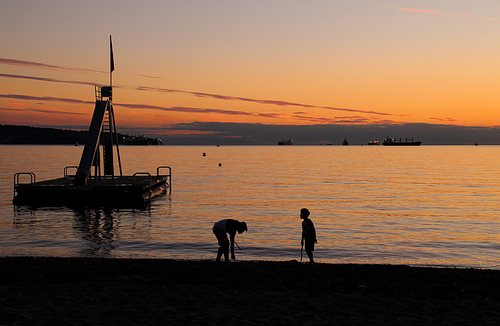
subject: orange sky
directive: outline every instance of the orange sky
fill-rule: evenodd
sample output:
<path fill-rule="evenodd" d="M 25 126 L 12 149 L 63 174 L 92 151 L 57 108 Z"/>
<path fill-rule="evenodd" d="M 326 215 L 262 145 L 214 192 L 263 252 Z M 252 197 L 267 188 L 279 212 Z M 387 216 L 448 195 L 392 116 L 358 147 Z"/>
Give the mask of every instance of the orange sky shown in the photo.
<path fill-rule="evenodd" d="M 366 1 L 254 1 L 219 1 L 215 2 L 183 1 L 142 2 L 120 1 L 69 3 L 62 1 L 16 1 L 2 3 L 0 45 L 0 124 L 13 124 L 87 129 L 93 109 L 94 84 L 107 84 L 109 80 L 109 35 L 113 35 L 113 44 L 116 70 L 113 75 L 115 112 L 119 130 L 161 134 L 171 124 L 195 122 L 236 122 L 289 125 L 346 123 L 350 124 L 411 123 L 447 124 L 470 126 L 500 126 L 500 116 L 496 113 L 500 103 L 496 90 L 500 73 L 497 57 L 499 52 L 500 3 L 488 1 Z"/>

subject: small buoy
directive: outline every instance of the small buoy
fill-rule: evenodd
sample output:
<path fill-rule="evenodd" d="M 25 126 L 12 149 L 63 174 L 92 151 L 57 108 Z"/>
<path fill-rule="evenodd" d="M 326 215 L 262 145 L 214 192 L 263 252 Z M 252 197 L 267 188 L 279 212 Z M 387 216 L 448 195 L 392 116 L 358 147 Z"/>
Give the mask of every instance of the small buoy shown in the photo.
<path fill-rule="evenodd" d="M 203 153 L 204 158 L 206 155 L 206 153 Z"/>
<path fill-rule="evenodd" d="M 222 166 L 221 162 L 220 164 L 219 162 L 219 166 Z"/>

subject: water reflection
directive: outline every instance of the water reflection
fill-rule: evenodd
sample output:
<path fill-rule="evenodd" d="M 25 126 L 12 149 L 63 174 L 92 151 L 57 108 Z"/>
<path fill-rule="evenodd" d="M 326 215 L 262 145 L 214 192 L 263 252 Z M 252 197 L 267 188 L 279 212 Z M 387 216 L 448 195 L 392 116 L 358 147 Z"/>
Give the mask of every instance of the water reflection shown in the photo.
<path fill-rule="evenodd" d="M 26 252 L 30 255 L 81 256 L 120 256 L 124 251 L 129 252 L 145 250 L 136 248 L 143 246 L 156 237 L 158 223 L 162 223 L 156 216 L 154 224 L 152 211 L 161 211 L 161 216 L 165 217 L 171 214 L 171 202 L 168 196 L 162 200 L 152 201 L 148 206 L 140 209 L 128 208 L 82 207 L 53 207 L 35 208 L 28 206 L 15 206 L 12 222 L 12 229 L 17 230 L 14 236 L 16 243 L 12 249 Z M 121 246 L 121 252 L 115 252 Z"/>
<path fill-rule="evenodd" d="M 119 239 L 118 221 L 114 221 L 113 212 L 109 209 L 75 209 L 74 214 L 75 218 L 74 223 L 74 229 L 81 234 L 82 239 L 90 243 L 90 247 L 81 250 L 81 254 L 88 255 L 109 255 L 109 253 L 116 248 L 115 242 Z"/>
<path fill-rule="evenodd" d="M 13 227 L 16 228 L 22 227 L 25 225 L 34 225 L 36 222 L 35 210 L 29 207 L 25 206 L 14 206 L 13 210 L 14 214 L 13 221 Z"/>
<path fill-rule="evenodd" d="M 500 269 L 500 224 L 498 220 L 500 195 L 500 147 L 424 147 L 416 149 L 397 149 L 358 147 L 314 147 L 300 146 L 289 148 L 265 147 L 176 147 L 165 146 L 158 148 L 124 148 L 127 166 L 132 171 L 153 169 L 166 158 L 175 172 L 176 185 L 171 196 L 163 196 L 153 200 L 150 207 L 142 209 L 68 208 L 22 208 L 12 213 L 12 173 L 5 169 L 4 190 L 0 195 L 0 246 L 1 254 L 75 256 L 85 255 L 123 257 L 199 259 L 215 259 L 217 247 L 211 228 L 215 221 L 225 218 L 245 220 L 250 230 L 238 242 L 243 249 L 239 257 L 246 260 L 274 259 L 279 260 L 300 259 L 300 220 L 296 212 L 302 207 L 310 207 L 318 234 L 318 245 L 315 256 L 321 262 L 366 263 L 404 263 L 426 265 L 478 266 Z M 23 162 L 40 154 L 41 148 L 36 147 L 23 158 L 16 158 L 16 170 L 23 170 Z M 41 179 L 58 177 L 48 168 Z M 74 148 L 56 147 L 60 151 L 72 152 Z M 60 159 L 58 165 L 63 166 L 72 162 Z"/>

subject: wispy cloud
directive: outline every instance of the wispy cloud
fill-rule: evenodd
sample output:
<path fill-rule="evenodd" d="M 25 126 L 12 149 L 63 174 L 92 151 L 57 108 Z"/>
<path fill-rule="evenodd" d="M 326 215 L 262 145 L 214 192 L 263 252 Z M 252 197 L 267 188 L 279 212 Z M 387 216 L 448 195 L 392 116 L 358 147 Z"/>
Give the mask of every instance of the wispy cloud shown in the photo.
<path fill-rule="evenodd" d="M 454 122 L 459 121 L 453 118 L 441 118 L 431 117 L 428 119 L 435 120 L 443 122 Z"/>
<path fill-rule="evenodd" d="M 437 11 L 432 11 L 419 9 L 411 8 L 405 8 L 395 7 L 384 5 L 377 5 L 378 7 L 382 7 L 394 9 L 406 11 L 420 12 L 425 13 L 439 14 L 442 15 L 441 12 Z"/>
<path fill-rule="evenodd" d="M 46 69 L 53 70 L 59 70 L 80 72 L 97 73 L 105 74 L 109 74 L 109 71 L 96 70 L 90 69 L 63 66 L 46 64 L 37 62 L 20 60 L 4 58 L 0 58 L 0 64 L 18 66 L 32 68 Z M 140 74 L 138 76 L 152 79 L 156 79 L 167 80 L 163 77 Z"/>
<path fill-rule="evenodd" d="M 151 110 L 168 111 L 172 112 L 195 113 L 200 113 L 211 114 L 211 113 L 227 115 L 257 116 L 258 116 L 258 113 L 241 111 L 219 109 L 209 108 L 181 107 L 167 107 L 151 105 L 143 104 L 131 104 L 117 103 L 113 103 L 114 107 L 115 106 L 123 107 L 131 109 L 142 110 L 146 109 Z"/>
<path fill-rule="evenodd" d="M 48 114 L 54 114 L 59 115 L 63 114 L 68 115 L 86 115 L 86 114 L 78 112 L 69 111 L 55 110 L 44 109 L 30 108 L 0 108 L 0 111 L 10 111 L 21 112 L 19 111 L 26 112 L 34 112 Z"/>
<path fill-rule="evenodd" d="M 375 115 L 384 116 L 392 116 L 403 117 L 409 115 L 401 114 L 396 114 L 370 110 L 363 110 L 355 109 L 313 105 L 279 100 L 259 99 L 232 96 L 210 93 L 164 88 L 141 86 L 134 86 L 116 85 L 113 87 L 118 88 L 141 91 L 172 93 L 181 93 L 203 98 L 209 98 L 228 101 L 239 101 L 256 103 L 266 105 L 271 105 L 283 107 L 288 106 L 293 107 L 323 109 L 328 110 Z M 52 78 L 28 76 L 22 75 L 0 74 L 0 77 L 32 80 L 48 82 L 73 84 L 88 85 L 95 85 L 95 83 L 82 81 L 71 81 Z"/>
<path fill-rule="evenodd" d="M 73 84 L 84 85 L 88 85 L 92 86 L 96 85 L 96 83 L 81 81 L 76 81 L 64 80 L 52 78 L 42 77 L 30 76 L 22 75 L 4 74 L 0 73 L 0 77 L 18 79 L 22 79 L 40 81 L 58 83 Z"/>
<path fill-rule="evenodd" d="M 12 99 L 21 100 L 37 101 L 50 102 L 59 102 L 77 104 L 94 104 L 94 102 L 92 101 L 86 101 L 75 99 L 62 98 L 54 97 L 42 97 L 25 95 L 13 94 L 0 94 L 0 98 Z"/>
<path fill-rule="evenodd" d="M 367 124 L 382 123 L 382 122 L 377 119 L 372 118 L 363 116 L 346 116 L 329 118 L 321 117 L 311 117 L 303 114 L 299 114 L 295 113 L 292 117 L 297 120 L 307 121 L 318 124 Z M 387 120 L 383 120 L 383 123 L 388 123 Z M 393 123 L 395 121 L 390 121 Z"/>
<path fill-rule="evenodd" d="M 167 80 L 167 78 L 157 76 L 153 76 L 141 74 L 139 76 L 143 77 L 148 78 L 154 79 Z"/>
<path fill-rule="evenodd" d="M 476 17 L 472 15 L 468 14 L 457 15 L 455 14 L 449 14 L 443 13 L 440 11 L 427 10 L 414 8 L 408 8 L 396 7 L 384 5 L 377 5 L 375 6 L 387 8 L 404 11 L 408 11 L 420 13 L 432 14 L 449 17 L 462 18 L 476 19 L 492 21 L 500 21 L 500 19 L 492 18 L 480 17 Z"/>
<path fill-rule="evenodd" d="M 108 73 L 103 71 L 81 68 L 69 67 L 53 65 L 29 61 L 18 60 L 12 59 L 0 58 L 0 64 L 20 66 L 25 67 L 36 68 L 56 70 L 63 70 L 83 72 L 104 73 Z"/>
<path fill-rule="evenodd" d="M 121 107 L 134 110 L 153 110 L 165 112 L 175 112 L 201 114 L 216 114 L 234 116 L 261 117 L 279 120 L 285 120 L 306 121 L 312 123 L 340 123 L 363 124 L 388 122 L 386 119 L 382 120 L 375 117 L 357 116 L 339 117 L 329 118 L 312 116 L 305 113 L 293 113 L 289 115 L 281 113 L 257 112 L 242 111 L 236 110 L 229 110 L 214 108 L 186 107 L 178 106 L 169 107 L 145 104 L 118 103 L 116 102 L 112 104 L 116 107 Z M 0 98 L 15 100 L 35 101 L 40 103 L 49 102 L 53 102 L 77 104 L 91 105 L 95 102 L 68 98 L 53 97 L 45 96 L 35 96 L 16 94 L 0 94 Z M 27 108 L 23 108 L 23 111 L 41 112 L 39 109 Z"/>
<path fill-rule="evenodd" d="M 154 87 L 138 86 L 134 88 L 126 87 L 128 88 L 137 90 L 158 92 L 173 93 L 180 93 L 189 94 L 198 97 L 230 101 L 240 101 L 249 102 L 267 105 L 284 106 L 291 106 L 303 108 L 312 108 L 339 111 L 360 113 L 377 115 L 392 116 L 407 116 L 383 112 L 368 110 L 363 110 L 355 109 L 313 105 L 279 100 L 259 99 L 231 96 L 218 94 L 189 91 Z"/>
<path fill-rule="evenodd" d="M 217 114 L 239 116 L 252 116 L 256 117 L 268 115 L 272 118 L 282 119 L 279 114 L 267 113 L 251 112 L 231 110 L 227 110 L 214 108 L 179 107 L 168 107 L 144 104 L 113 103 L 114 106 L 137 110 L 155 110 L 167 112 L 197 113 L 206 114 Z M 16 94 L 0 94 L 0 98 L 15 100 L 20 100 L 44 102 L 54 102 L 91 105 L 95 103 L 92 101 L 85 101 L 76 99 L 55 97 L 43 96 L 44 97 Z M 34 111 L 36 109 L 25 109 Z"/>

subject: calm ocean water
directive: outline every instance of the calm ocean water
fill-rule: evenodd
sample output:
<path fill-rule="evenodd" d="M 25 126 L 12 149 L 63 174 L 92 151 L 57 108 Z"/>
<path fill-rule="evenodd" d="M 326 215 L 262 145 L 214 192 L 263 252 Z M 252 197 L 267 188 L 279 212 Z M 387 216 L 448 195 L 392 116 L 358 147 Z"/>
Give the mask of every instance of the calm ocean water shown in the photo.
<path fill-rule="evenodd" d="M 178 146 L 120 147 L 124 174 L 130 175 L 136 172 L 156 172 L 156 166 L 171 165 L 173 182 L 172 194 L 155 198 L 147 209 L 72 209 L 65 207 L 40 208 L 32 211 L 29 207 L 12 205 L 13 175 L 17 172 L 35 172 L 38 180 L 61 177 L 65 166 L 78 165 L 83 146 L 6 146 L 0 148 L 0 256 L 77 256 L 190 259 L 215 259 L 217 244 L 211 229 L 213 223 L 221 219 L 230 218 L 246 221 L 250 231 L 235 238 L 242 250 L 235 253 L 238 260 L 300 260 L 301 222 L 298 211 L 303 207 L 309 208 L 319 239 L 314 256 L 319 263 L 381 263 L 438 266 L 474 267 L 500 269 L 500 146 L 428 146 L 401 148 L 377 146 Z"/>

